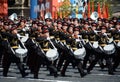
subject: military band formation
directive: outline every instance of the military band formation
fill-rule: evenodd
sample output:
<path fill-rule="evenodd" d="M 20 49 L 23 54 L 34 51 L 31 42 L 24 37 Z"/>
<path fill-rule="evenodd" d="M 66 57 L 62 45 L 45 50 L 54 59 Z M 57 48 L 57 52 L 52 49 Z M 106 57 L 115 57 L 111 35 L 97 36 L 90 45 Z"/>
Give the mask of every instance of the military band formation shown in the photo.
<path fill-rule="evenodd" d="M 99 64 L 100 68 L 101 69 L 108 68 L 108 74 L 113 75 L 114 75 L 114 73 L 118 67 L 120 62 L 120 19 L 119 21 L 117 17 L 114 17 L 110 19 L 103 19 L 99 18 L 95 21 L 90 18 L 86 19 L 70 18 L 66 18 L 60 19 L 62 18 L 54 19 L 47 18 L 44 20 L 40 18 L 40 17 L 36 19 L 27 19 L 23 17 L 19 17 L 13 21 L 7 17 L 3 17 L 5 18 L 0 18 L 0 60 L 3 70 L 3 76 L 6 77 L 9 71 L 10 65 L 12 63 L 16 63 L 17 66 L 22 76 L 22 77 L 26 77 L 28 74 L 26 71 L 25 64 L 29 69 L 31 74 L 33 74 L 33 78 L 39 78 L 38 76 L 41 66 L 45 66 L 47 70 L 52 76 L 57 77 L 59 75 L 64 77 L 66 75 L 65 73 L 70 62 L 73 68 L 73 69 L 77 68 L 79 72 L 81 77 L 83 77 L 91 73 L 96 64 Z"/>

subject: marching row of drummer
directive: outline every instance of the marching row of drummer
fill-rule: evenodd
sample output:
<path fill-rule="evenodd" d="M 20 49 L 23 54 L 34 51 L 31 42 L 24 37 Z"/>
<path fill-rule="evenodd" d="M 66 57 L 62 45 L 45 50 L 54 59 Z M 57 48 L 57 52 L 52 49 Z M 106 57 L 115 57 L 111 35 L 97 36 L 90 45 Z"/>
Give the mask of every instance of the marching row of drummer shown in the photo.
<path fill-rule="evenodd" d="M 65 73 L 67 69 L 67 67 L 71 62 L 72 64 L 73 70 L 76 66 L 82 78 L 88 73 L 88 75 L 97 63 L 98 63 L 101 68 L 102 69 L 106 67 L 108 68 L 108 74 L 109 74 L 113 75 L 119 65 L 120 61 L 119 59 L 120 57 L 119 53 L 120 45 L 120 22 L 117 17 L 113 17 L 111 20 L 98 18 L 97 22 L 89 18 L 85 20 L 84 19 L 70 18 L 59 19 L 53 20 L 49 18 L 45 19 L 45 21 L 42 20 L 38 18 L 39 19 L 31 20 L 33 19 L 28 20 L 23 18 L 17 18 L 19 19 L 13 21 L 7 18 L 1 18 L 0 21 L 0 61 L 2 62 L 3 72 L 3 76 L 7 76 L 11 62 L 16 63 L 21 74 L 23 78 L 29 74 L 25 72 L 26 68 L 24 67 L 25 63 L 29 68 L 29 69 L 34 76 L 34 78 L 38 78 L 39 70 L 41 66 L 46 66 L 47 70 L 49 70 L 50 74 L 57 78 L 58 74 L 58 70 L 59 71 L 61 76 L 65 76 Z M 85 71 L 83 70 L 87 70 L 87 73 Z M 89 62 L 89 66 L 87 65 Z"/>

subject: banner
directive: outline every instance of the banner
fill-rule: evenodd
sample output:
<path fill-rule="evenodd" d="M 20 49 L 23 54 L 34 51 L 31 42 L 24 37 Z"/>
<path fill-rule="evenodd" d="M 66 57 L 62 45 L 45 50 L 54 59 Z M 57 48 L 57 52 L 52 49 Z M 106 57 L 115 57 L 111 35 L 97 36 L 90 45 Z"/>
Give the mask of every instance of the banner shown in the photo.
<path fill-rule="evenodd" d="M 35 18 L 37 14 L 37 17 L 42 17 L 43 19 L 46 18 L 52 18 L 51 11 L 51 1 L 53 0 L 31 0 L 31 14 L 33 15 L 35 15 Z M 34 11 L 34 14 L 33 13 Z"/>
<path fill-rule="evenodd" d="M 100 3 L 98 2 L 97 6 L 98 5 L 97 13 L 98 11 L 99 18 L 102 18 L 101 11 Z"/>
<path fill-rule="evenodd" d="M 88 9 L 87 8 L 88 11 L 87 16 L 89 19 L 91 14 L 90 9 L 90 2 L 88 2 L 88 7 L 87 5 Z"/>
<path fill-rule="evenodd" d="M 0 0 L 0 16 L 3 16 L 1 17 L 6 16 L 8 15 L 8 5 L 7 0 Z"/>
<path fill-rule="evenodd" d="M 32 19 L 37 18 L 37 0 L 30 0 L 31 5 L 30 8 L 30 16 Z"/>
<path fill-rule="evenodd" d="M 71 9 L 72 7 L 71 12 L 71 17 L 74 18 L 83 18 L 83 13 L 85 12 L 84 3 L 87 1 L 85 0 L 70 0 L 71 6 L 72 6 Z"/>
<path fill-rule="evenodd" d="M 38 13 L 38 17 L 42 17 L 43 19 L 48 18 L 52 18 L 51 11 L 51 4 L 52 0 L 38 0 L 38 4 L 37 5 L 36 10 Z"/>

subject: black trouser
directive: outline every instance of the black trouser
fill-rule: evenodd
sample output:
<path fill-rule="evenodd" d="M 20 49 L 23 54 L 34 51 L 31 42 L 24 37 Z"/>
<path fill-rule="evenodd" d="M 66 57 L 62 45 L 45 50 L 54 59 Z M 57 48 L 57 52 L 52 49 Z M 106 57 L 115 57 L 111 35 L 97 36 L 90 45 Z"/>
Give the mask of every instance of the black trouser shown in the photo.
<path fill-rule="evenodd" d="M 86 54 L 83 61 L 83 68 L 86 69 L 87 62 L 89 61 L 90 54 L 91 55 L 92 55 L 90 51 L 92 50 L 86 48 Z"/>
<path fill-rule="evenodd" d="M 113 71 L 112 60 L 111 61 L 112 56 L 107 55 L 109 54 L 101 53 L 96 53 L 95 56 L 95 58 L 91 63 L 87 70 L 89 73 L 91 71 L 98 61 L 100 59 L 104 58 L 106 60 L 106 64 L 108 68 L 108 72 L 109 74 L 113 74 Z"/>
<path fill-rule="evenodd" d="M 62 53 L 61 51 L 59 58 L 57 68 L 57 69 L 59 72 L 62 66 L 64 61 L 66 60 L 67 56 L 64 50 Z"/>
<path fill-rule="evenodd" d="M 48 65 L 47 66 L 50 72 L 54 74 L 54 75 L 57 74 L 57 70 L 55 66 L 52 65 L 51 61 L 48 60 L 44 54 L 40 52 L 38 56 L 38 53 L 34 52 L 32 52 L 30 53 L 29 51 L 27 65 L 28 65 L 31 71 L 34 75 L 34 78 L 38 78 L 39 70 L 42 64 Z"/>
<path fill-rule="evenodd" d="M 35 62 L 36 58 L 35 60 L 36 56 L 37 55 L 33 53 L 28 51 L 27 64 L 27 65 L 29 68 L 31 72 L 32 73 L 33 73 Z"/>
<path fill-rule="evenodd" d="M 0 48 L 0 65 L 1 63 L 2 55 L 3 55 L 1 47 Z"/>
<path fill-rule="evenodd" d="M 120 48 L 116 48 L 116 53 L 113 60 L 114 64 L 113 63 L 113 68 L 114 70 L 119 66 L 120 62 Z"/>
<path fill-rule="evenodd" d="M 48 70 L 49 70 L 51 75 L 54 75 L 54 77 L 57 77 L 57 70 L 56 66 L 51 62 L 53 61 L 49 61 L 47 57 L 45 55 L 44 58 L 41 58 L 45 60 L 42 60 L 46 62 L 45 63 L 47 66 Z"/>
<path fill-rule="evenodd" d="M 3 52 L 4 48 L 2 46 L 2 42 L 0 40 L 0 65 L 2 61 Z"/>
<path fill-rule="evenodd" d="M 15 55 L 7 53 L 4 53 L 3 60 L 3 65 L 2 63 L 3 69 L 3 76 L 7 76 L 8 71 L 11 63 L 14 62 L 12 63 L 16 63 L 17 66 L 20 71 L 20 72 L 23 78 L 24 76 L 25 78 L 25 74 L 26 74 L 24 69 L 24 65 L 20 62 L 20 58 L 17 58 Z"/>
<path fill-rule="evenodd" d="M 31 71 L 31 73 L 35 74 L 34 75 L 34 78 L 38 78 L 39 69 L 40 69 L 42 62 L 40 61 L 42 61 L 40 57 L 41 56 L 35 55 L 37 54 L 32 54 L 28 62 L 29 62 L 29 67 Z"/>
<path fill-rule="evenodd" d="M 85 73 L 82 67 L 82 64 L 80 60 L 79 59 L 75 59 L 74 56 L 68 55 L 68 56 L 65 62 L 62 70 L 61 71 L 61 75 L 63 75 L 64 76 L 68 65 L 70 64 L 68 63 L 73 63 L 74 60 L 76 65 L 77 66 L 78 70 L 79 71 L 81 76 L 83 76 Z"/>
<path fill-rule="evenodd" d="M 83 66 L 82 66 L 85 70 L 88 62 L 89 60 L 90 62 L 94 59 L 89 59 L 91 58 L 89 57 L 94 55 L 94 50 L 93 49 L 89 47 L 89 49 L 86 45 L 85 47 L 86 51 L 86 54 L 83 61 Z"/>

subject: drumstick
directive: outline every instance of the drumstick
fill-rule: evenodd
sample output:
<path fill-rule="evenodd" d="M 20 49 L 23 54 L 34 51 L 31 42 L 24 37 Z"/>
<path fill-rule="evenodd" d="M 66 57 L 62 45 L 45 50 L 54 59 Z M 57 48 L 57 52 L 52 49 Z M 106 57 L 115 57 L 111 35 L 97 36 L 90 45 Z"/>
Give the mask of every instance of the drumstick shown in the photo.
<path fill-rule="evenodd" d="M 47 38 L 55 50 L 57 50 L 50 38 L 49 37 Z"/>
<path fill-rule="evenodd" d="M 24 49 L 28 49 L 24 46 L 23 41 L 22 43 L 18 34 L 17 35 L 18 39 L 24 48 Z"/>
<path fill-rule="evenodd" d="M 34 42 L 36 41 L 32 39 L 32 42 L 36 44 L 36 46 L 38 46 L 41 50 L 44 55 L 45 53 L 39 44 L 36 43 L 38 42 Z"/>
<path fill-rule="evenodd" d="M 7 41 L 8 45 L 13 53 L 14 55 L 15 53 L 15 52 L 11 46 L 10 48 L 10 44 L 8 40 Z"/>

